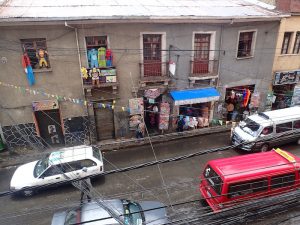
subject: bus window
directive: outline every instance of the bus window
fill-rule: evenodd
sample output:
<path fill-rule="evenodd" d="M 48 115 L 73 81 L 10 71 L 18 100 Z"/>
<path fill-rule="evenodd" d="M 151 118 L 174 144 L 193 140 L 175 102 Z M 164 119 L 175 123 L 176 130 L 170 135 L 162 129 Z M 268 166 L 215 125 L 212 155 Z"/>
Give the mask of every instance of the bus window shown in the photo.
<path fill-rule="evenodd" d="M 241 183 L 233 184 L 229 186 L 228 194 L 228 198 L 232 198 L 234 197 L 241 196 L 257 192 L 262 191 L 264 191 L 268 189 L 268 180 L 266 179 L 261 179 L 257 180 L 254 180 Z"/>
<path fill-rule="evenodd" d="M 292 122 L 286 122 L 288 123 L 277 124 L 276 127 L 276 133 L 286 132 L 287 131 L 291 131 L 292 129 Z"/>
<path fill-rule="evenodd" d="M 295 182 L 295 174 L 293 173 L 289 173 L 291 174 L 287 174 L 278 176 L 271 177 L 271 186 L 272 190 L 273 188 L 277 188 L 289 186 L 293 185 Z"/>
<path fill-rule="evenodd" d="M 300 127 L 300 120 L 296 121 L 294 121 L 293 125 L 293 129 L 299 129 Z"/>
<path fill-rule="evenodd" d="M 214 170 L 209 166 L 207 166 L 203 174 L 206 179 L 210 185 L 215 191 L 218 195 L 221 195 L 222 185 L 222 180 Z"/>

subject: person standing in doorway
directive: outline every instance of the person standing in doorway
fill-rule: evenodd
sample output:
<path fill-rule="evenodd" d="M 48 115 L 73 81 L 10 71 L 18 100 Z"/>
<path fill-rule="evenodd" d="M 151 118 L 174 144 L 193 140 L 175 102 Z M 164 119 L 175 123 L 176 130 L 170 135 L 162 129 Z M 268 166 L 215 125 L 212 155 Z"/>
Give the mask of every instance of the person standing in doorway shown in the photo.
<path fill-rule="evenodd" d="M 143 122 L 141 121 L 138 125 L 136 131 L 136 138 L 139 139 L 144 137 L 144 132 L 145 126 Z"/>
<path fill-rule="evenodd" d="M 234 110 L 234 106 L 232 102 L 229 102 L 227 106 L 227 121 L 231 121 L 232 119 L 232 115 Z"/>

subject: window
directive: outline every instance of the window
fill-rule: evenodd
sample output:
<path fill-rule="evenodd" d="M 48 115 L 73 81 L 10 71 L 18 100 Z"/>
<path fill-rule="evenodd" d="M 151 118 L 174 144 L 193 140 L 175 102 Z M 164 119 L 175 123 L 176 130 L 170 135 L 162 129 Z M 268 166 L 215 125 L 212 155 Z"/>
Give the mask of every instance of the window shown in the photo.
<path fill-rule="evenodd" d="M 261 134 L 266 135 L 272 134 L 273 132 L 273 127 L 271 126 L 267 127 L 266 127 L 263 129 Z"/>
<path fill-rule="evenodd" d="M 28 56 L 30 60 L 30 63 L 33 69 L 41 69 L 50 68 L 50 63 L 47 49 L 46 40 L 45 38 L 40 38 L 36 39 L 21 39 L 21 43 L 23 51 L 23 53 L 27 53 Z"/>
<path fill-rule="evenodd" d="M 293 129 L 300 129 L 300 120 L 296 121 L 294 121 L 293 124 Z"/>
<path fill-rule="evenodd" d="M 209 166 L 208 165 L 204 171 L 204 176 L 207 180 L 208 182 L 215 191 L 217 194 L 221 195 L 222 185 L 222 180 L 214 170 Z"/>
<path fill-rule="evenodd" d="M 281 54 L 288 54 L 288 51 L 291 37 L 292 33 L 293 32 L 285 32 L 284 35 L 283 41 L 282 45 Z"/>
<path fill-rule="evenodd" d="M 233 184 L 229 186 L 228 194 L 228 198 L 231 198 L 244 195 L 262 191 L 266 191 L 268 188 L 268 180 L 266 179 L 261 179 L 257 180 L 254 180 L 236 184 Z"/>
<path fill-rule="evenodd" d="M 51 166 L 49 169 L 48 167 L 47 171 L 41 176 L 45 177 L 52 176 L 60 174 L 62 174 L 62 170 L 60 166 L 61 165 L 53 165 L 55 166 Z"/>
<path fill-rule="evenodd" d="M 86 160 L 81 160 L 80 162 L 81 168 L 86 167 L 90 167 L 98 165 L 93 161 L 88 159 L 84 159 Z"/>
<path fill-rule="evenodd" d="M 271 180 L 271 188 L 277 188 L 290 186 L 294 184 L 295 180 L 295 174 L 293 173 L 289 174 L 288 174 L 272 177 Z"/>
<path fill-rule="evenodd" d="M 88 60 L 88 67 L 90 68 L 94 68 L 94 67 L 98 68 L 101 67 L 105 67 L 107 66 L 106 59 L 106 50 L 108 47 L 108 45 L 107 36 L 89 36 L 91 37 L 86 37 L 86 44 Z"/>
<path fill-rule="evenodd" d="M 249 32 L 240 32 L 239 37 L 238 48 L 237 57 L 240 58 L 253 56 L 253 50 L 254 46 L 253 45 L 255 33 L 256 32 L 253 31 Z"/>
<path fill-rule="evenodd" d="M 290 131 L 292 130 L 292 122 L 288 122 L 288 123 L 277 124 L 276 127 L 276 133 L 280 133 Z"/>
<path fill-rule="evenodd" d="M 161 61 L 161 43 L 162 35 L 160 34 L 144 34 L 143 37 L 143 43 L 144 57 L 144 61 L 151 60 L 157 60 Z"/>
<path fill-rule="evenodd" d="M 294 46 L 293 50 L 293 54 L 299 54 L 300 52 L 300 34 L 299 30 L 296 34 Z"/>

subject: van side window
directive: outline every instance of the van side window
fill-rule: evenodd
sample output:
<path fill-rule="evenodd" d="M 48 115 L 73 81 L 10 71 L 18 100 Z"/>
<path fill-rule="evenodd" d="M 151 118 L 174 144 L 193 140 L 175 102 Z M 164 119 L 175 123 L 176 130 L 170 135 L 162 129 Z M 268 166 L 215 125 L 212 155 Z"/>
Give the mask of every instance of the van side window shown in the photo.
<path fill-rule="evenodd" d="M 293 173 L 289 173 L 291 174 L 287 174 L 278 176 L 271 177 L 271 186 L 272 190 L 273 188 L 277 188 L 289 186 L 293 185 L 295 182 L 295 174 Z"/>
<path fill-rule="evenodd" d="M 266 127 L 263 129 L 261 134 L 266 135 L 273 133 L 273 126 L 269 126 L 267 127 Z"/>
<path fill-rule="evenodd" d="M 241 183 L 233 184 L 229 186 L 228 194 L 228 198 L 232 198 L 234 197 L 241 196 L 257 192 L 262 191 L 264 191 L 268 189 L 268 180 L 266 179 L 257 179 L 259 180 L 254 180 Z"/>
<path fill-rule="evenodd" d="M 292 122 L 286 122 L 288 123 L 277 124 L 276 127 L 276 133 L 286 132 L 287 131 L 291 131 L 292 129 Z"/>
<path fill-rule="evenodd" d="M 294 121 L 293 125 L 293 129 L 300 129 L 300 120 L 296 121 Z"/>

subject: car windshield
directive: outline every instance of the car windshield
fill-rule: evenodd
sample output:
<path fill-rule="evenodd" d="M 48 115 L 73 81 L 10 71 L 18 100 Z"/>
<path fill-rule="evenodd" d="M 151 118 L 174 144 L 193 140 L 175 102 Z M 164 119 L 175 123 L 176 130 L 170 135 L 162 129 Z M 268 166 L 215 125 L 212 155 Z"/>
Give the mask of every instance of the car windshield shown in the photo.
<path fill-rule="evenodd" d="M 37 162 L 34 169 L 34 177 L 38 177 L 39 176 L 48 168 L 49 162 L 49 155 L 51 154 L 47 154 L 45 157 Z"/>
<path fill-rule="evenodd" d="M 64 225 L 77 224 L 75 223 L 81 222 L 80 219 L 81 221 L 80 217 L 81 219 L 81 212 L 80 208 L 76 208 L 78 209 L 74 209 L 67 212 L 69 213 L 67 213 Z"/>
<path fill-rule="evenodd" d="M 248 118 L 240 124 L 241 129 L 252 136 L 257 137 L 259 133 L 260 125 L 255 122 L 252 120 Z"/>
<path fill-rule="evenodd" d="M 125 220 L 124 219 L 125 225 L 142 225 L 143 223 L 143 219 L 142 210 L 139 204 L 134 202 L 132 202 L 124 201 L 123 203 L 125 215 L 124 214 Z"/>

